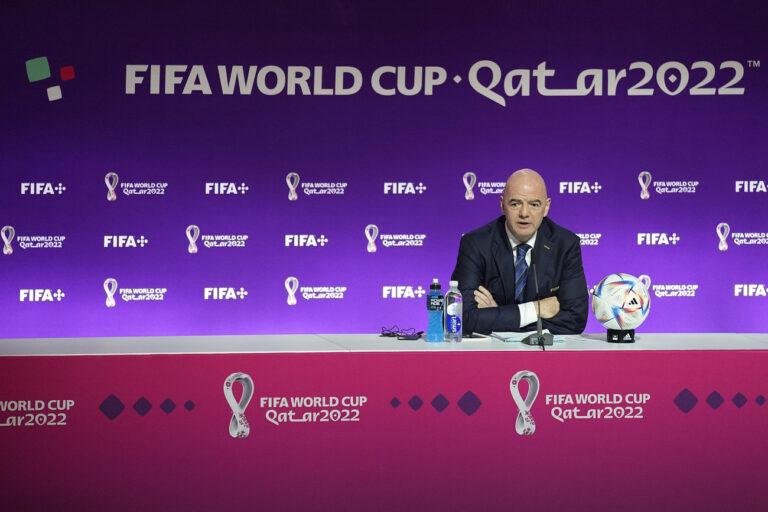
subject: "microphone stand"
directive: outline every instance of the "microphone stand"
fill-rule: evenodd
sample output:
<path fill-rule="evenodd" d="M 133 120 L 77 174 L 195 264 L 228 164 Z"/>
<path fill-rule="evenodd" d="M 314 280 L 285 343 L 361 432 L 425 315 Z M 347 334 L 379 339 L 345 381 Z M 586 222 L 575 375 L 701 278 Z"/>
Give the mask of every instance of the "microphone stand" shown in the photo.
<path fill-rule="evenodd" d="M 536 334 L 532 334 L 523 339 L 521 343 L 528 345 L 535 345 L 539 346 L 545 351 L 544 347 L 553 345 L 553 335 L 549 333 L 544 334 L 542 331 L 542 320 L 540 310 L 539 289 L 535 263 L 533 260 L 533 253 L 532 256 L 532 266 L 536 291 L 537 315 L 537 330 Z"/>

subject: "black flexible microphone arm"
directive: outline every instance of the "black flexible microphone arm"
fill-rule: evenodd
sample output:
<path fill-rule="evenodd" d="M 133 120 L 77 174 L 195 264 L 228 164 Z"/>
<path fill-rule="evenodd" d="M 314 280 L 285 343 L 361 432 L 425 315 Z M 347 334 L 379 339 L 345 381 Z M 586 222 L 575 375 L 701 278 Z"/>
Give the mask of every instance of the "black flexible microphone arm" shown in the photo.
<path fill-rule="evenodd" d="M 537 332 L 528 336 L 522 340 L 523 344 L 540 346 L 544 352 L 546 345 L 553 345 L 553 338 L 552 334 L 544 334 L 542 331 L 542 320 L 540 310 L 539 288 L 533 250 L 531 250 L 531 266 L 534 276 L 534 281 L 536 293 L 537 319 Z"/>

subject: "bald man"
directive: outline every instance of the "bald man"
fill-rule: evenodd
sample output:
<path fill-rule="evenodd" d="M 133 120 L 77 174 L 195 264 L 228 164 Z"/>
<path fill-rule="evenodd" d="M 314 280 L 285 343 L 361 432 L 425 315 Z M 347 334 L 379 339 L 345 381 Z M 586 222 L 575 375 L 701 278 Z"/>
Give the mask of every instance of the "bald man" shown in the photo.
<path fill-rule="evenodd" d="M 457 263 L 451 279 L 458 281 L 464 299 L 463 334 L 517 331 L 524 332 L 536 329 L 536 299 L 540 305 L 543 327 L 556 334 L 582 333 L 587 322 L 588 295 L 581 256 L 579 236 L 547 219 L 551 201 L 547 195 L 545 182 L 538 173 L 530 169 L 521 169 L 512 174 L 507 180 L 501 200 L 502 216 L 488 224 L 466 234 L 461 239 Z M 539 297 L 536 296 L 534 268 L 538 279 Z"/>

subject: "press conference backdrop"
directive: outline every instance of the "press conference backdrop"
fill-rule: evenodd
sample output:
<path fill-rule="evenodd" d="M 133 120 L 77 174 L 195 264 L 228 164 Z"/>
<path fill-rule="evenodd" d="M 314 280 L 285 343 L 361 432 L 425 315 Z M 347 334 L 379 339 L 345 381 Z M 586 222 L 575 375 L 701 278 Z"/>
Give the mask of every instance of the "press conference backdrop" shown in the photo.
<path fill-rule="evenodd" d="M 768 281 L 767 101 L 765 9 L 760 2 L 521 2 L 487 3 L 401 2 L 381 4 L 339 2 L 111 3 L 94 5 L 7 3 L 2 6 L 2 33 L 0 225 L 2 229 L 0 304 L 3 337 L 46 337 L 338 332 L 375 332 L 383 326 L 426 328 L 425 291 L 434 276 L 447 286 L 462 235 L 500 215 L 499 197 L 506 177 L 517 168 L 533 167 L 547 178 L 551 219 L 579 234 L 589 287 L 613 271 L 642 275 L 652 292 L 651 314 L 641 330 L 649 332 L 763 331 Z M 602 328 L 591 318 L 587 331 Z"/>

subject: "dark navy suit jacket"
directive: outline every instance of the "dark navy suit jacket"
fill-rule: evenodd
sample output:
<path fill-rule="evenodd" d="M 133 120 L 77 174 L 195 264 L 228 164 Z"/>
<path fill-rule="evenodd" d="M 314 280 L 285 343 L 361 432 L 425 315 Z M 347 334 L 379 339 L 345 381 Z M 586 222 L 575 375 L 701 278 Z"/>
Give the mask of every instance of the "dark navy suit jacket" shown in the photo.
<path fill-rule="evenodd" d="M 468 334 L 474 332 L 482 333 L 515 331 L 522 332 L 536 329 L 536 323 L 521 327 L 519 309 L 514 300 L 515 282 L 514 255 L 505 228 L 505 216 L 500 217 L 492 222 L 464 235 L 461 240 L 457 263 L 451 279 L 458 281 L 463 298 L 463 333 Z M 551 319 L 542 319 L 543 327 L 556 334 L 581 333 L 587 324 L 588 294 L 582 262 L 579 237 L 545 217 L 538 231 L 531 259 L 536 266 L 540 299 L 556 296 L 560 305 L 560 312 Z M 499 307 L 478 309 L 473 292 L 481 285 L 489 290 Z M 532 264 L 529 269 L 524 296 L 524 302 L 535 300 L 536 294 Z"/>

